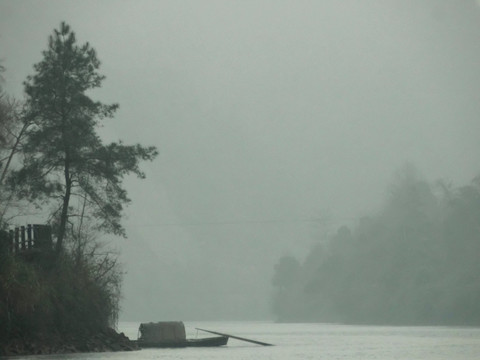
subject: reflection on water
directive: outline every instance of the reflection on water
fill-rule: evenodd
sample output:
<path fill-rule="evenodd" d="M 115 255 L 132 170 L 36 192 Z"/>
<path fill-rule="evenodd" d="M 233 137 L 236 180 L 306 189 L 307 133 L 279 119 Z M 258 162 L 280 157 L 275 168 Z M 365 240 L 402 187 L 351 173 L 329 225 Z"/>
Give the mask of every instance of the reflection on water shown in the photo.
<path fill-rule="evenodd" d="M 18 357 L 13 359 L 59 359 L 92 359 L 96 360 L 113 359 L 137 359 L 141 360 L 168 359 L 184 360 L 195 359 L 289 359 L 350 359 L 355 360 L 384 359 L 432 360 L 444 359 L 477 360 L 480 355 L 480 328 L 424 327 L 398 327 L 354 326 L 327 324 L 279 324 L 263 322 L 184 322 L 188 338 L 206 336 L 195 330 L 196 327 L 214 330 L 274 344 L 274 347 L 263 347 L 233 339 L 229 340 L 228 346 L 216 348 L 154 349 L 145 349 L 140 351 L 116 353 L 99 353 Z M 124 322 L 119 324 L 118 329 L 132 339 L 136 339 L 139 323 Z"/>

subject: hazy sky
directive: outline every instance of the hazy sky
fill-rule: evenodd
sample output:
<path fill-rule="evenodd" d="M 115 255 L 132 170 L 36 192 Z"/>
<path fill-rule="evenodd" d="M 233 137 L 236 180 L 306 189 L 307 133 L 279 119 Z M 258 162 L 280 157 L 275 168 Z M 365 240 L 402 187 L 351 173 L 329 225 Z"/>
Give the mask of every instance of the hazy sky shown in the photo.
<path fill-rule="evenodd" d="M 71 25 L 80 43 L 88 41 L 97 50 L 106 79 L 102 88 L 91 95 L 103 101 L 120 103 L 120 111 L 101 131 L 105 139 L 156 145 L 161 152 L 156 162 L 146 165 L 147 181 L 128 179 L 127 186 L 133 202 L 125 222 L 130 240 L 119 240 L 126 268 L 124 318 L 148 316 L 163 319 L 267 317 L 269 282 L 277 257 L 289 253 L 301 255 L 325 232 L 378 209 L 395 171 L 406 162 L 413 162 L 430 182 L 441 177 L 460 186 L 479 174 L 480 125 L 480 8 L 474 0 L 225 1 L 52 1 L 0 0 L 0 57 L 7 69 L 4 86 L 11 94 L 22 97 L 22 83 L 38 61 L 53 29 L 63 20 Z M 309 220 L 313 218 L 328 218 L 327 226 Z"/>

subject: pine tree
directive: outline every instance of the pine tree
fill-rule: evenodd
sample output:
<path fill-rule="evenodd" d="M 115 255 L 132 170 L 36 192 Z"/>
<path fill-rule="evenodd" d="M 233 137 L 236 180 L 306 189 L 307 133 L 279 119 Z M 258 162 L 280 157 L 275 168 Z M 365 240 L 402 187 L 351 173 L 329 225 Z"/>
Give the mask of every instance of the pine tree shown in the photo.
<path fill-rule="evenodd" d="M 88 43 L 77 45 L 75 34 L 66 23 L 61 23 L 60 28 L 49 37 L 48 48 L 43 54 L 43 59 L 34 66 L 35 75 L 27 77 L 25 84 L 27 121 L 32 123 L 27 132 L 23 149 L 24 161 L 23 168 L 13 174 L 11 181 L 20 198 L 27 199 L 43 206 L 52 203 L 56 205 L 51 215 L 56 227 L 57 242 L 56 249 L 57 253 L 61 251 L 68 227 L 74 219 L 73 205 L 80 202 L 90 208 L 90 215 L 96 222 L 98 228 L 104 231 L 124 236 L 125 232 L 120 222 L 124 205 L 130 201 L 122 184 L 123 177 L 132 172 L 140 178 L 146 177 L 139 167 L 140 160 L 153 160 L 158 153 L 154 146 L 145 147 L 138 144 L 129 146 L 120 142 L 104 145 L 96 130 L 100 120 L 113 117 L 119 104 L 106 105 L 87 96 L 88 90 L 100 87 L 105 77 L 98 72 L 100 64 L 95 51 Z"/>

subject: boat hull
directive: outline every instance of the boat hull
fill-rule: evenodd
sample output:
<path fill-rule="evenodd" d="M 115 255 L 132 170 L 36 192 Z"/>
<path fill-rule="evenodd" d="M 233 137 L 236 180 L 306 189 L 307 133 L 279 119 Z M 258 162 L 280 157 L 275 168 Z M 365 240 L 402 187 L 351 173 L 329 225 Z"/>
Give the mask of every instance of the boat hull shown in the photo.
<path fill-rule="evenodd" d="M 202 338 L 192 339 L 188 339 L 187 342 L 187 346 L 192 347 L 205 347 L 222 346 L 227 344 L 229 337 L 225 336 L 221 336 L 217 337 Z"/>
<path fill-rule="evenodd" d="M 196 347 L 213 347 L 226 345 L 228 341 L 228 337 L 224 336 L 219 336 L 217 337 L 202 338 L 192 339 L 188 339 L 181 341 L 159 342 L 152 342 L 137 340 L 138 347 L 143 348 L 173 348 Z"/>

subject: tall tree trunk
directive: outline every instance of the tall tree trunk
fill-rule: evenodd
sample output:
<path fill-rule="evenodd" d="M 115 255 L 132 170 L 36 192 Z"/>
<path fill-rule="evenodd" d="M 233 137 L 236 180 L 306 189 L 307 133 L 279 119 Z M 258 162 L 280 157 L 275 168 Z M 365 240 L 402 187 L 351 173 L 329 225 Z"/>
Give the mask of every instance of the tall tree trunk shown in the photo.
<path fill-rule="evenodd" d="M 65 178 L 65 187 L 66 185 L 65 194 L 63 200 L 62 210 L 60 220 L 60 224 L 57 237 L 56 250 L 57 254 L 61 252 L 63 248 L 63 242 L 65 235 L 66 229 L 66 225 L 68 218 L 68 210 L 71 193 L 72 182 L 70 174 L 70 160 L 69 153 L 67 150 L 65 161 L 65 168 L 64 172 Z"/>

